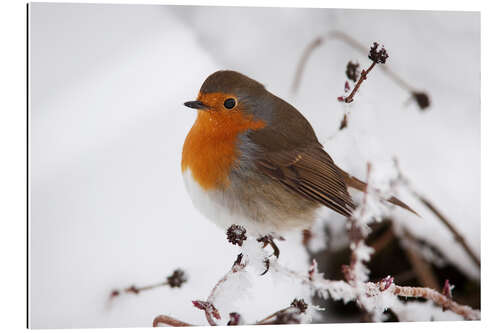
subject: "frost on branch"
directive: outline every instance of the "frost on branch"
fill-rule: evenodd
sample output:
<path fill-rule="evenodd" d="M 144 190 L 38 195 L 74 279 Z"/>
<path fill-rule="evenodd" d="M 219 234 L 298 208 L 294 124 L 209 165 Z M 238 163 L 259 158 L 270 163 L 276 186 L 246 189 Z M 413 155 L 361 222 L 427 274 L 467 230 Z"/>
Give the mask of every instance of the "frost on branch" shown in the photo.
<path fill-rule="evenodd" d="M 387 274 L 376 282 L 371 282 L 369 264 L 379 245 L 369 246 L 367 240 L 390 213 L 390 206 L 387 202 L 392 196 L 394 183 L 385 179 L 379 183 L 375 183 L 372 166 L 368 163 L 366 176 L 367 186 L 357 207 L 345 225 L 350 255 L 348 264 L 342 268 L 344 279 L 329 279 L 319 271 L 317 262 L 313 258 L 311 268 L 305 272 L 295 271 L 280 263 L 277 257 L 270 254 L 271 249 L 276 255 L 276 244 L 270 248 L 263 247 L 263 243 L 271 244 L 272 236 L 256 239 L 246 235 L 246 230 L 241 226 L 233 225 L 227 230 L 228 242 L 240 246 L 241 250 L 227 272 L 220 278 L 205 298 L 192 301 L 193 306 L 203 312 L 207 323 L 211 326 L 252 324 L 257 325 L 311 323 L 313 319 L 322 309 L 315 305 L 315 296 L 345 303 L 354 302 L 368 317 L 371 321 L 383 321 L 387 319 L 387 312 L 389 308 L 399 321 L 436 320 L 476 320 L 480 319 L 480 312 L 468 306 L 457 303 L 453 298 L 453 285 L 446 279 L 441 292 L 427 287 L 399 286 L 397 278 Z M 248 317 L 244 310 L 232 308 L 235 300 L 246 297 L 254 287 L 253 283 L 259 276 L 264 268 L 273 280 L 279 283 L 285 280 L 302 287 L 304 294 L 290 296 L 291 304 L 278 310 L 259 320 L 251 322 L 242 319 Z M 183 270 L 175 270 L 161 285 L 168 285 L 173 288 L 181 287 L 186 281 L 186 276 Z M 153 325 L 188 326 L 193 325 L 166 315 L 159 315 L 153 320 Z M 146 289 L 151 289 L 157 285 L 138 288 L 131 286 L 123 291 L 137 294 Z M 410 301 L 417 298 L 427 300 L 423 302 Z"/>
<path fill-rule="evenodd" d="M 391 276 L 387 276 L 377 283 L 368 282 L 369 271 L 365 264 L 369 261 L 374 250 L 364 242 L 372 230 L 368 224 L 375 221 L 380 221 L 388 212 L 385 200 L 390 197 L 389 193 L 379 190 L 379 186 L 372 186 L 371 167 L 367 166 L 367 180 L 368 186 L 361 203 L 355 211 L 348 224 L 351 254 L 350 264 L 343 269 L 346 281 L 337 281 L 326 279 L 323 274 L 318 272 L 318 267 L 315 260 L 306 276 L 275 264 L 275 270 L 309 286 L 312 293 L 326 299 L 340 300 L 346 303 L 355 301 L 359 307 L 369 314 L 372 321 L 381 321 L 385 319 L 385 311 L 390 308 L 400 321 L 430 320 L 451 319 L 457 320 L 461 318 L 469 320 L 476 320 L 480 318 L 480 312 L 469 307 L 458 304 L 451 299 L 449 291 L 449 283 L 445 283 L 442 294 L 430 288 L 412 287 L 404 287 L 394 284 L 395 279 Z M 426 303 L 405 301 L 399 297 L 410 298 L 419 298 L 428 299 Z"/>

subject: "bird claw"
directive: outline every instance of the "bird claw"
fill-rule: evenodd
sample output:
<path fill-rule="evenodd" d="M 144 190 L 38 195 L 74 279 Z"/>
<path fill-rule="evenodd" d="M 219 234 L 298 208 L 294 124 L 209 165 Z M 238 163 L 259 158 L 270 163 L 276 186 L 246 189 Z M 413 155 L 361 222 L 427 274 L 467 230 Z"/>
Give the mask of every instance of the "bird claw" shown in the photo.
<path fill-rule="evenodd" d="M 264 275 L 269 271 L 270 267 L 270 261 L 269 257 L 274 256 L 279 259 L 280 251 L 278 247 L 274 241 L 274 237 L 271 235 L 266 235 L 257 239 L 257 241 L 263 243 L 262 248 L 264 248 L 268 245 L 270 245 L 271 246 L 273 250 L 273 254 L 264 260 L 264 263 L 266 267 L 265 271 L 260 275 Z M 281 240 L 285 240 L 282 236 L 277 239 Z"/>
<path fill-rule="evenodd" d="M 279 248 L 278 247 L 274 241 L 274 237 L 271 235 L 266 235 L 257 239 L 258 242 L 262 242 L 263 244 L 262 248 L 264 248 L 268 245 L 270 245 L 273 249 L 273 255 L 277 258 L 279 258 L 280 252 Z M 280 240 L 284 240 L 284 238 L 282 237 L 277 238 Z"/>
<path fill-rule="evenodd" d="M 264 261 L 264 263 L 266 267 L 266 269 L 259 275 L 263 276 L 264 275 L 269 271 L 270 267 L 270 262 L 269 258 L 266 258 Z"/>

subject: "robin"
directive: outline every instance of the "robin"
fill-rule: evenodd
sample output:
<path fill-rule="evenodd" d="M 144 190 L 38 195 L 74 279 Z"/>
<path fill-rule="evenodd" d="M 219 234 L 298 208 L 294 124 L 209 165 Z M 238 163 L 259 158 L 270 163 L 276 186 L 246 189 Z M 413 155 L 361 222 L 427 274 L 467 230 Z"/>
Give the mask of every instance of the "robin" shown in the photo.
<path fill-rule="evenodd" d="M 277 257 L 280 253 L 271 239 L 293 229 L 308 229 L 314 221 L 319 208 L 325 206 L 346 217 L 350 217 L 355 207 L 347 187 L 365 192 L 366 184 L 338 167 L 319 142 L 312 127 L 303 115 L 287 102 L 267 91 L 261 83 L 235 71 L 224 70 L 213 73 L 203 82 L 196 100 L 183 103 L 188 107 L 198 110 L 197 118 L 184 142 L 181 166 L 185 184 L 194 205 L 206 217 L 225 229 L 234 224 L 243 226 L 249 233 L 267 244 L 271 243 Z M 393 196 L 389 202 L 414 212 L 408 206 Z"/>

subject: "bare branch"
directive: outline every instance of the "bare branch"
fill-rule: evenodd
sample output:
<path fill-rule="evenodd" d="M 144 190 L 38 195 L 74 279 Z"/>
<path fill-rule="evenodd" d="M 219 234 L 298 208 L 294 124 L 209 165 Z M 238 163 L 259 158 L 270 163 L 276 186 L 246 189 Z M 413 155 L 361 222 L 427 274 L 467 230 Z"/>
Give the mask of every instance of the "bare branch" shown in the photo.
<path fill-rule="evenodd" d="M 479 269 L 481 265 L 479 257 L 476 255 L 460 232 L 456 229 L 453 225 L 441 212 L 437 207 L 426 198 L 415 190 L 406 176 L 402 172 L 397 158 L 394 158 L 394 163 L 398 173 L 398 178 L 414 196 L 430 210 L 448 229 L 453 235 L 455 240 L 459 243 L 468 255 L 474 262 Z"/>
<path fill-rule="evenodd" d="M 410 247 L 404 247 L 407 256 L 411 264 L 419 282 L 424 286 L 427 286 L 436 290 L 439 286 L 438 281 L 432 270 L 431 265 L 427 261 L 423 259 L 421 254 L 414 249 Z M 416 242 L 415 237 L 406 230 L 404 230 L 404 237 L 408 238 L 411 242 Z"/>
<path fill-rule="evenodd" d="M 113 290 L 110 294 L 111 299 L 116 297 L 123 293 L 138 294 L 144 291 L 150 290 L 165 286 L 169 286 L 172 288 L 180 288 L 187 280 L 186 274 L 180 269 L 176 269 L 171 275 L 166 278 L 164 282 L 157 283 L 140 287 L 133 285 L 123 289 L 117 289 Z"/>
<path fill-rule="evenodd" d="M 240 253 L 234 263 L 230 271 L 227 272 L 216 284 L 213 288 L 209 295 L 207 299 L 207 302 L 214 304 L 217 293 L 228 280 L 231 276 L 235 274 L 244 270 L 247 264 L 247 262 L 243 260 L 243 254 Z"/>
<path fill-rule="evenodd" d="M 208 323 L 212 326 L 217 326 L 216 322 L 215 322 L 214 318 L 220 320 L 221 318 L 220 314 L 218 310 L 212 303 L 205 301 L 200 301 L 196 300 L 198 301 L 192 301 L 193 305 L 197 308 L 204 311 Z"/>
<path fill-rule="evenodd" d="M 457 303 L 450 298 L 433 289 L 424 287 L 404 287 L 395 285 L 391 291 L 394 295 L 406 297 L 423 298 L 433 301 L 434 303 L 459 315 L 468 320 L 480 320 L 480 312 L 471 308 L 471 307 L 465 305 L 461 305 Z"/>
<path fill-rule="evenodd" d="M 389 292 L 397 296 L 428 299 L 437 305 L 453 312 L 468 320 L 476 320 L 480 319 L 480 311 L 471 308 L 465 305 L 461 305 L 435 290 L 429 288 L 400 286 L 393 284 L 393 278 L 388 277 L 378 283 L 368 282 L 363 283 L 362 287 L 367 291 L 365 296 L 370 297 L 377 297 L 383 292 Z M 286 274 L 291 277 L 298 280 L 302 283 L 307 285 L 317 292 L 324 296 L 327 291 L 329 297 L 335 300 L 342 300 L 346 303 L 356 299 L 354 287 L 344 281 L 332 280 L 325 279 L 322 274 L 317 272 L 315 264 L 313 261 L 313 268 L 308 275 L 304 275 L 277 264 L 273 265 L 274 269 Z"/>
<path fill-rule="evenodd" d="M 366 70 L 362 70 L 360 78 L 357 82 L 354 88 L 350 94 L 344 100 L 345 103 L 351 103 L 353 100 L 353 98 L 359 89 L 361 85 L 367 78 L 368 73 L 373 69 L 376 64 L 376 62 L 372 62 L 372 63 L 368 69 Z"/>
<path fill-rule="evenodd" d="M 366 50 L 365 46 L 361 43 L 342 31 L 334 30 L 316 38 L 308 44 L 302 54 L 296 69 L 291 90 L 292 94 L 296 94 L 303 76 L 304 69 L 313 51 L 325 42 L 329 40 L 339 40 L 347 44 L 351 47 L 364 54 Z M 423 110 L 430 106 L 430 99 L 427 93 L 415 88 L 388 67 L 386 66 L 380 66 L 381 70 L 400 87 L 408 92 L 413 100 L 417 103 L 421 110 Z"/>
<path fill-rule="evenodd" d="M 256 322 L 255 325 L 281 324 L 300 324 L 300 319 L 298 316 L 306 311 L 309 305 L 302 299 L 294 299 L 291 305 L 272 314 L 261 320 Z"/>
<path fill-rule="evenodd" d="M 163 324 L 175 327 L 195 326 L 194 325 L 186 323 L 166 315 L 160 315 L 156 317 L 155 316 L 152 327 L 158 327 L 158 324 Z"/>

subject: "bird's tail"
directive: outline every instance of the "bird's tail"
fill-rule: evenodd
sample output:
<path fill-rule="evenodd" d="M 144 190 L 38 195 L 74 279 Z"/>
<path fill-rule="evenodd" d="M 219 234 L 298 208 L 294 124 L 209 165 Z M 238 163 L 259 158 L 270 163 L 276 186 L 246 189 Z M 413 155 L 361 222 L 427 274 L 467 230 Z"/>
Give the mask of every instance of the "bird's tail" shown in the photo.
<path fill-rule="evenodd" d="M 358 190 L 364 192 L 366 191 L 367 185 L 366 183 L 353 176 L 349 175 L 346 171 L 341 170 L 342 174 L 343 177 L 347 187 L 350 187 Z M 386 200 L 395 205 L 405 209 L 420 217 L 420 215 L 410 207 L 406 204 L 397 198 L 393 196 Z"/>

